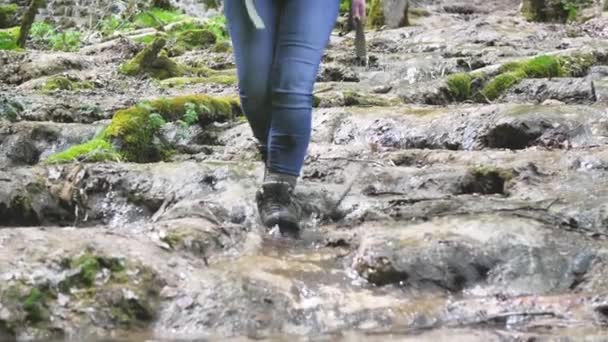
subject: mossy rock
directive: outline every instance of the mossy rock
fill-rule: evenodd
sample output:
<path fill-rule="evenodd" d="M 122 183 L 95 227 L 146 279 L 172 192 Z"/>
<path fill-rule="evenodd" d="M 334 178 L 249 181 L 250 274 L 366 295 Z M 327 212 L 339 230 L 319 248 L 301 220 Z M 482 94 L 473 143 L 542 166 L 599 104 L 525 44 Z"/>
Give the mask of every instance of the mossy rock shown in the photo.
<path fill-rule="evenodd" d="M 0 29 L 12 27 L 18 24 L 17 15 L 19 8 L 16 4 L 10 4 L 6 5 L 0 5 Z"/>
<path fill-rule="evenodd" d="M 185 72 L 184 68 L 169 58 L 167 52 L 164 48 L 167 42 L 166 37 L 160 35 L 148 46 L 147 46 L 131 60 L 121 65 L 119 69 L 121 73 L 132 76 L 135 76 L 143 74 L 148 74 L 154 78 L 161 79 L 182 76 Z"/>
<path fill-rule="evenodd" d="M 560 57 L 560 67 L 563 75 L 571 77 L 584 77 L 592 66 L 599 64 L 598 57 L 595 53 L 584 53 L 580 52 L 572 55 Z"/>
<path fill-rule="evenodd" d="M 50 279 L 39 278 L 34 286 L 30 284 L 30 279 L 13 279 L 0 283 L 0 302 L 9 320 L 0 320 L 0 335 L 18 336 L 26 332 L 33 337 L 44 336 L 44 340 L 60 337 L 64 332 L 55 324 L 57 315 L 62 315 L 65 310 L 70 313 L 70 320 L 80 331 L 87 332 L 89 328 L 121 329 L 145 328 L 155 319 L 160 303 L 160 290 L 166 284 L 158 276 L 154 270 L 136 261 L 108 256 L 87 247 L 82 253 L 67 257 L 60 262 L 61 271 L 59 276 L 64 278 L 58 282 L 54 275 Z M 69 298 L 64 304 L 59 305 L 58 301 L 61 296 Z M 64 306 L 68 309 L 58 309 Z"/>
<path fill-rule="evenodd" d="M 178 44 L 183 44 L 191 48 L 200 47 L 208 47 L 216 43 L 217 39 L 214 33 L 207 29 L 198 29 L 194 30 L 190 30 L 183 32 L 178 35 L 177 40 Z"/>
<path fill-rule="evenodd" d="M 51 92 L 59 90 L 75 91 L 79 90 L 92 89 L 95 87 L 91 81 L 87 81 L 73 80 L 68 77 L 64 76 L 53 76 L 46 81 L 41 87 L 41 90 L 45 92 Z"/>
<path fill-rule="evenodd" d="M 83 144 L 73 146 L 67 150 L 51 156 L 47 159 L 47 163 L 63 163 L 78 160 L 94 161 L 115 160 L 122 160 L 136 162 L 153 162 L 167 159 L 173 152 L 172 146 L 158 138 L 158 133 L 161 127 L 168 121 L 174 122 L 182 119 L 186 113 L 189 104 L 197 108 L 198 124 L 204 127 L 213 122 L 223 122 L 235 119 L 241 113 L 238 99 L 231 97 L 213 97 L 205 95 L 186 95 L 168 99 L 163 98 L 149 101 L 116 112 L 109 126 L 96 138 Z"/>
<path fill-rule="evenodd" d="M 541 55 L 527 60 L 518 61 L 507 63 L 501 66 L 498 71 L 498 75 L 488 81 L 486 74 L 477 72 L 467 73 L 460 73 L 451 75 L 446 79 L 445 83 L 451 98 L 455 101 L 465 101 L 471 99 L 481 102 L 493 101 L 497 99 L 509 89 L 517 84 L 522 80 L 526 78 L 549 78 L 572 75 L 572 69 L 580 70 L 575 65 L 581 65 L 580 68 L 587 69 L 595 62 L 595 59 L 588 56 L 578 58 Z"/>
<path fill-rule="evenodd" d="M 225 41 L 219 41 L 215 43 L 211 50 L 214 52 L 219 53 L 227 53 L 232 52 L 232 46 L 229 41 L 223 40 Z"/>

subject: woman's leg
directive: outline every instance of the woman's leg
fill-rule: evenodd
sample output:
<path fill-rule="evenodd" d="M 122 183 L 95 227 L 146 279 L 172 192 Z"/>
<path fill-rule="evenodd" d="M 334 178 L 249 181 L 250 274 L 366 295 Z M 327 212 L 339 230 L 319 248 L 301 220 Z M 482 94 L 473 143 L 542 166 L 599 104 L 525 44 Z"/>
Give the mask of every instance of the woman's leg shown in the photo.
<path fill-rule="evenodd" d="M 277 2 L 282 3 L 277 32 L 277 41 L 271 80 L 272 102 L 272 116 L 269 137 L 269 171 L 276 173 L 299 176 L 307 151 L 311 133 L 312 108 L 313 100 L 312 93 L 320 62 L 337 18 L 339 9 L 339 0 L 285 0 Z"/>
<path fill-rule="evenodd" d="M 256 138 L 262 146 L 264 157 L 267 150 L 268 134 L 271 117 L 270 78 L 276 40 L 276 30 L 279 12 L 279 7 L 276 0 L 256 0 L 255 4 L 258 12 L 267 27 L 263 30 L 256 30 L 248 14 L 243 0 L 224 0 L 224 12 L 227 18 L 227 23 L 233 46 L 237 69 L 237 75 L 239 83 L 239 92 L 241 100 L 241 105 Z"/>

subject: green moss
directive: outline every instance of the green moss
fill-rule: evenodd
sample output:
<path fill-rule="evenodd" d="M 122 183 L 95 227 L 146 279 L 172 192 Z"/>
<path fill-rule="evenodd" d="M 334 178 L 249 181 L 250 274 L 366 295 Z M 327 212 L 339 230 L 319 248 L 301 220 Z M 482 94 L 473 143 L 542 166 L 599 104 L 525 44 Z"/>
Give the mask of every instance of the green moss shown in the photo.
<path fill-rule="evenodd" d="M 46 306 L 47 297 L 43 291 L 36 287 L 33 287 L 23 303 L 23 309 L 27 315 L 27 320 L 33 323 L 38 323 L 44 321 L 48 319 L 48 312 Z"/>
<path fill-rule="evenodd" d="M 155 139 L 160 129 L 166 121 L 176 121 L 181 120 L 186 112 L 187 103 L 190 103 L 198 109 L 199 120 L 198 124 L 204 126 L 212 122 L 222 122 L 234 119 L 240 114 L 240 106 L 237 98 L 229 97 L 212 97 L 205 95 L 187 95 L 168 99 L 162 98 L 142 103 L 132 107 L 117 111 L 114 115 L 112 121 L 105 131 L 96 138 L 86 143 L 74 146 L 65 151 L 49 157 L 47 163 L 57 163 L 68 162 L 80 159 L 84 156 L 90 156 L 93 150 L 93 156 L 85 159 L 89 161 L 122 160 L 137 162 L 149 162 L 163 160 L 169 157 L 172 152 L 172 147 L 161 141 L 163 139 Z"/>
<path fill-rule="evenodd" d="M 469 74 L 465 73 L 457 73 L 449 76 L 446 82 L 451 95 L 457 101 L 464 101 L 468 99 L 471 95 L 471 86 L 472 78 Z"/>
<path fill-rule="evenodd" d="M 68 77 L 62 76 L 55 76 L 50 78 L 42 85 L 41 90 L 45 92 L 50 92 L 58 90 L 66 90 L 73 91 L 87 89 L 93 89 L 94 87 L 93 83 L 89 81 L 71 81 Z"/>
<path fill-rule="evenodd" d="M 148 34 L 150 35 L 146 35 L 136 38 L 135 40 L 136 42 L 141 43 L 145 45 L 149 45 L 153 43 L 156 38 L 156 35 L 154 34 Z"/>
<path fill-rule="evenodd" d="M 218 41 L 229 40 L 229 33 L 228 31 L 226 17 L 222 15 L 219 15 L 208 18 L 204 25 L 206 29 L 207 29 L 214 33 Z"/>
<path fill-rule="evenodd" d="M 166 44 L 166 37 L 162 35 L 158 35 L 151 45 L 147 46 L 131 60 L 121 65 L 119 69 L 121 73 L 132 76 L 139 75 L 144 73 L 148 74 L 157 79 L 166 79 L 166 78 L 182 76 L 185 72 L 184 68 L 169 58 L 164 47 Z"/>
<path fill-rule="evenodd" d="M 112 140 L 118 140 L 121 147 L 121 152 L 127 160 L 141 162 L 159 160 L 163 159 L 163 151 L 168 147 L 154 145 L 152 141 L 158 129 L 151 123 L 150 116 L 152 112 L 157 113 L 166 120 L 176 121 L 182 118 L 186 110 L 186 103 L 192 103 L 202 109 L 200 116 L 200 124 L 204 125 L 214 121 L 226 121 L 234 118 L 237 102 L 230 98 L 214 98 L 204 95 L 188 95 L 169 99 L 160 99 L 148 102 L 145 106 L 138 106 L 119 111 L 115 115 L 106 132 L 108 138 Z"/>
<path fill-rule="evenodd" d="M 18 50 L 19 48 L 17 42 L 20 30 L 17 26 L 16 28 L 4 29 L 0 29 L 0 50 Z"/>
<path fill-rule="evenodd" d="M 97 275 L 101 270 L 101 266 L 97 258 L 97 257 L 87 253 L 82 256 L 74 261 L 72 267 L 76 269 L 80 269 L 80 271 L 78 279 L 82 286 L 86 287 L 90 287 L 94 285 Z"/>
<path fill-rule="evenodd" d="M 225 50 L 229 47 L 227 30 L 224 16 L 210 18 L 206 22 L 192 21 L 188 21 L 175 25 L 168 33 L 171 38 L 175 43 L 171 49 L 172 56 L 180 55 L 188 51 L 195 49 L 213 47 L 212 49 Z"/>
<path fill-rule="evenodd" d="M 518 71 L 508 72 L 499 75 L 493 79 L 485 86 L 481 92 L 484 98 L 491 101 L 496 99 L 500 97 L 504 92 L 521 81 L 525 77 L 525 73 Z"/>
<path fill-rule="evenodd" d="M 500 97 L 506 91 L 518 83 L 525 78 L 547 78 L 563 76 L 565 73 L 561 65 L 561 58 L 553 56 L 539 56 L 528 60 L 512 62 L 503 65 L 500 70 L 501 73 L 493 79 L 485 86 L 481 92 L 483 99 L 492 101 Z"/>
<path fill-rule="evenodd" d="M 477 177 L 486 177 L 494 175 L 498 175 L 502 179 L 505 181 L 509 181 L 513 179 L 514 175 L 513 170 L 492 166 L 484 165 L 475 167 L 472 171 L 472 174 Z"/>
<path fill-rule="evenodd" d="M 102 162 L 103 161 L 120 161 L 122 158 L 120 154 L 116 151 L 110 143 L 100 138 L 96 138 L 94 139 L 82 144 L 73 146 L 64 151 L 51 155 L 46 159 L 45 163 L 50 164 L 59 164 L 77 161 Z"/>
<path fill-rule="evenodd" d="M 545 78 L 558 77 L 562 75 L 562 72 L 559 58 L 552 56 L 539 56 L 529 60 L 523 64 L 522 69 L 525 74 L 527 78 Z"/>
<path fill-rule="evenodd" d="M 217 39 L 213 32 L 207 29 L 198 29 L 196 30 L 191 30 L 184 32 L 180 33 L 177 38 L 179 42 L 183 43 L 188 46 L 193 47 L 204 47 L 209 46 L 215 43 Z"/>
<path fill-rule="evenodd" d="M 229 41 L 227 41 L 223 40 L 225 41 L 220 41 L 216 42 L 212 48 L 213 53 L 214 52 L 221 53 L 227 53 L 232 51 L 232 47 Z"/>

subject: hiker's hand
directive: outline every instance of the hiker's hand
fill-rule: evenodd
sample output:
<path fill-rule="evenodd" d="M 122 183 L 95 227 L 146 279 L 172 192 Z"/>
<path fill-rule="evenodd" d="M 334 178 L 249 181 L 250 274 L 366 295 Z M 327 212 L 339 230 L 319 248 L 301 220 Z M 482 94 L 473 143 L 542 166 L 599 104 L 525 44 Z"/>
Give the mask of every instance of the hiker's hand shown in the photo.
<path fill-rule="evenodd" d="M 353 18 L 358 18 L 362 20 L 364 20 L 366 15 L 366 4 L 365 0 L 351 0 L 352 12 Z"/>

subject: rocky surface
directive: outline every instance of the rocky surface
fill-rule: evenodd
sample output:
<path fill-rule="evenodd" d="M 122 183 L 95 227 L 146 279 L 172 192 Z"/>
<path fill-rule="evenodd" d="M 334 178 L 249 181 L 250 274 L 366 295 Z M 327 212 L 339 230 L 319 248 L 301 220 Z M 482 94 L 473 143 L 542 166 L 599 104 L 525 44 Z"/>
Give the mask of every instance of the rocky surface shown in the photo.
<path fill-rule="evenodd" d="M 608 71 L 608 43 L 600 37 L 607 18 L 594 18 L 592 24 L 531 24 L 518 14 L 518 1 L 475 2 L 459 5 L 442 1 L 415 2 L 430 15 L 415 17 L 410 27 L 368 32 L 370 60 L 365 68 L 354 59 L 353 33 L 333 35 L 315 89 L 316 104 L 312 142 L 298 192 L 307 217 L 300 239 L 285 238 L 260 226 L 253 199 L 263 173 L 249 128 L 243 119 L 195 125 L 182 132 L 176 122 L 164 123 L 159 137 L 176 149 L 164 162 L 145 163 L 80 160 L 65 164 L 49 164 L 49 156 L 99 136 L 115 113 L 145 100 L 189 94 L 236 95 L 236 86 L 212 82 L 178 84 L 170 87 L 144 76 L 130 77 L 117 72 L 121 63 L 142 48 L 127 37 L 88 47 L 76 53 L 0 52 L 0 278 L 0 340 L 123 338 L 135 341 L 158 338 L 258 339 L 281 340 L 410 341 L 602 341 L 608 333 L 608 203 Z M 525 77 L 491 101 L 470 96 L 459 100 L 447 79 L 456 73 L 483 72 L 484 77 L 473 77 L 470 86 L 487 82 L 512 62 L 544 54 L 566 56 L 577 71 L 558 77 Z M 229 70 L 234 67 L 229 53 L 194 50 L 174 59 L 183 64 Z M 42 90 L 49 78 L 60 75 L 95 86 L 78 90 Z M 581 52 L 593 57 L 589 63 L 579 62 Z"/>

